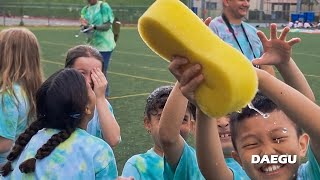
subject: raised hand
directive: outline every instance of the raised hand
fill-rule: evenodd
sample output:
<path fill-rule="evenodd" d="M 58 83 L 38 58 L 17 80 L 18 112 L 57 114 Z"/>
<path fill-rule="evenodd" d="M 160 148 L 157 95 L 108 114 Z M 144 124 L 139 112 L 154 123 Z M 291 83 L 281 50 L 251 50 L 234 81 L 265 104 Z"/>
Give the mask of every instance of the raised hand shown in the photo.
<path fill-rule="evenodd" d="M 260 58 L 253 60 L 253 64 L 256 65 L 273 65 L 278 66 L 276 65 L 286 64 L 290 59 L 292 51 L 292 46 L 301 41 L 300 38 L 293 38 L 288 41 L 286 41 L 286 37 L 290 29 L 289 27 L 285 27 L 281 33 L 279 37 L 277 37 L 277 28 L 276 24 L 271 24 L 270 27 L 270 39 L 267 39 L 267 38 L 263 32 L 259 31 L 257 33 L 262 43 L 264 49 L 264 53 Z"/>
<path fill-rule="evenodd" d="M 105 97 L 105 93 L 106 89 L 108 83 L 104 75 L 100 69 L 98 68 L 94 68 L 91 72 L 91 77 L 94 85 L 94 89 L 93 89 L 95 94 L 97 98 L 103 98 Z"/>
<path fill-rule="evenodd" d="M 195 105 L 197 105 L 195 99 L 195 91 L 199 85 L 200 85 L 204 78 L 202 74 L 201 73 L 201 68 L 200 64 L 190 64 L 190 62 L 186 58 L 178 56 L 174 56 L 169 66 L 169 68 L 170 72 L 174 75 L 177 80 L 179 81 L 180 87 L 179 87 L 182 93 L 189 101 Z"/>

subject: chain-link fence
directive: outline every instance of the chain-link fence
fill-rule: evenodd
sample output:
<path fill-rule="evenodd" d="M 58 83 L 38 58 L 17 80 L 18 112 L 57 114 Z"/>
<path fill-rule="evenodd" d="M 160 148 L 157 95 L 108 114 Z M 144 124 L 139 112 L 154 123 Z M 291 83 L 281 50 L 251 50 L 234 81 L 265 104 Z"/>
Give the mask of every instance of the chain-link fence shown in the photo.
<path fill-rule="evenodd" d="M 79 25 L 78 19 L 79 19 L 81 9 L 84 8 L 82 4 L 54 3 L 46 2 L 34 4 L 22 2 L 19 3 L 15 2 L 5 2 L 7 3 L 0 2 L 0 25 L 44 25 L 53 26 L 57 25 L 72 26 Z M 285 23 L 295 18 L 295 20 L 301 20 L 306 21 L 306 17 L 302 14 L 295 14 L 295 11 L 289 10 L 264 10 L 266 11 L 258 10 L 250 10 L 247 19 L 249 22 L 256 23 L 268 23 L 272 22 L 279 23 Z M 139 6 L 113 5 L 112 8 L 115 16 L 118 17 L 123 24 L 136 24 L 140 16 L 147 10 L 148 6 Z M 198 12 L 201 16 L 208 17 L 208 16 L 215 17 L 221 14 L 221 10 L 222 6 L 217 3 L 207 2 L 204 11 L 200 13 Z M 315 23 L 319 21 L 320 12 L 312 12 L 312 19 Z"/>
<path fill-rule="evenodd" d="M 0 25 L 49 25 L 47 26 L 62 25 L 68 26 L 79 25 L 78 20 L 80 16 L 81 9 L 83 8 L 83 5 L 74 4 L 58 3 L 39 3 L 35 4 L 27 3 L 0 3 Z M 113 11 L 114 15 L 120 19 L 123 24 L 136 24 L 140 16 L 147 10 L 148 6 L 112 6 Z"/>

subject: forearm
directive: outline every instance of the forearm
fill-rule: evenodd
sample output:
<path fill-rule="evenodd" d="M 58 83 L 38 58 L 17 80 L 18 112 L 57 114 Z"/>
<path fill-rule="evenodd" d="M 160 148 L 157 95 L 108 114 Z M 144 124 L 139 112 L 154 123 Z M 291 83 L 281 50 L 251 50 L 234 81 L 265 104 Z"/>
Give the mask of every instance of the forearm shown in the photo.
<path fill-rule="evenodd" d="M 202 173 L 206 179 L 217 179 L 217 177 L 224 179 L 233 179 L 233 175 L 227 166 L 224 160 L 224 155 L 222 149 L 221 143 L 219 137 L 217 126 L 217 120 L 209 117 L 202 112 L 202 111 L 197 110 L 196 142 L 197 156 L 199 167 Z"/>
<path fill-rule="evenodd" d="M 260 65 L 261 69 L 265 71 L 274 76 L 275 76 L 275 72 L 273 68 L 273 66 L 269 65 L 261 65 L 261 67 Z"/>
<path fill-rule="evenodd" d="M 180 127 L 182 123 L 186 110 L 188 101 L 183 95 L 180 90 L 177 82 L 168 98 L 164 108 L 161 115 L 159 129 L 160 142 L 164 151 L 164 153 L 169 164 L 174 165 L 179 161 L 181 154 L 183 150 L 184 141 L 180 134 Z"/>
<path fill-rule="evenodd" d="M 311 101 L 315 101 L 315 98 L 312 90 L 307 81 L 305 77 L 296 64 L 293 60 L 294 59 L 289 59 L 291 60 L 287 62 L 289 63 L 279 65 L 277 66 L 276 67 L 286 83 L 287 84 L 300 92 L 310 99 Z"/>
<path fill-rule="evenodd" d="M 115 147 L 120 141 L 120 128 L 116 120 L 112 114 L 108 106 L 107 102 L 104 98 L 100 98 L 96 100 L 96 106 L 98 113 L 99 117 L 99 121 L 102 132 L 102 135 L 104 139 L 111 147 Z"/>
<path fill-rule="evenodd" d="M 319 142 L 320 134 L 320 109 L 318 105 L 317 105 L 309 99 L 299 92 L 281 81 L 262 72 L 258 72 L 259 82 L 259 88 L 263 94 L 264 94 L 268 97 L 280 107 L 289 118 L 293 121 L 300 127 L 304 129 L 306 133 L 308 133 L 311 138 L 311 143 L 312 147 L 319 149 L 320 147 L 320 140 Z M 316 151 L 315 154 L 319 161 L 320 154 L 319 153 L 320 151 Z"/>

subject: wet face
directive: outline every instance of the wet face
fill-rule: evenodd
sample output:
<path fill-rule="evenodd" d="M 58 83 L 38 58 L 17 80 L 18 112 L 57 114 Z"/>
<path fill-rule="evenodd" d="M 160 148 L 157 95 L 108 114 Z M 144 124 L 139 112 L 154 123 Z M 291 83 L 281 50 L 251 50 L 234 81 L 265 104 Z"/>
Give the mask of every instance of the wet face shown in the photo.
<path fill-rule="evenodd" d="M 93 90 L 93 83 L 91 77 L 91 73 L 94 68 L 97 68 L 102 69 L 102 63 L 98 60 L 93 57 L 80 57 L 76 59 L 74 64 L 73 67 L 74 68 L 78 70 L 78 71 L 82 73 L 86 80 L 86 82 L 88 82 L 92 88 Z"/>
<path fill-rule="evenodd" d="M 149 121 L 147 117 L 145 117 L 144 124 L 144 125 L 148 132 L 149 131 L 153 139 L 153 140 L 158 147 L 161 147 L 161 145 L 159 141 L 159 124 L 161 115 L 163 110 L 161 109 L 160 111 L 159 109 L 156 115 L 151 115 L 151 119 Z M 185 115 L 182 123 L 180 127 L 180 134 L 185 140 L 188 138 L 191 128 L 191 114 L 188 110 Z"/>
<path fill-rule="evenodd" d="M 229 12 L 233 17 L 239 19 L 245 17 L 247 15 L 250 5 L 250 0 L 225 0 L 224 3 L 225 7 L 224 10 Z"/>
<path fill-rule="evenodd" d="M 229 116 L 224 116 L 226 117 L 222 117 L 218 119 L 217 118 L 217 123 L 219 135 L 220 140 L 225 157 L 231 157 L 231 152 L 234 150 L 231 139 L 230 124 L 229 125 L 230 120 Z"/>
<path fill-rule="evenodd" d="M 293 124 L 282 111 L 274 110 L 276 111 L 271 112 L 269 118 L 265 119 L 260 115 L 256 115 L 247 119 L 244 119 L 237 127 L 238 130 L 236 139 L 237 155 L 235 158 L 241 165 L 251 179 L 275 180 L 278 179 L 294 179 L 299 166 L 300 157 L 305 156 L 307 144 L 306 136 L 304 135 L 298 138 L 296 130 Z M 297 155 L 297 162 L 294 164 L 268 164 L 264 163 L 252 164 L 251 161 L 252 155 L 258 155 L 261 157 L 266 154 L 270 159 L 270 155 L 287 155 Z"/>

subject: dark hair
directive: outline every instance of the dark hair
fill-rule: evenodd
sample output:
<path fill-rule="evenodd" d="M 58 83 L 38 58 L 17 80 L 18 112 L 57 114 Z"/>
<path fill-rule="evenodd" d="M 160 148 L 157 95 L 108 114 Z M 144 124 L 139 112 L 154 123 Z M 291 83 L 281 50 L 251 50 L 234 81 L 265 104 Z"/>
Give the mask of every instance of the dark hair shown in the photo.
<path fill-rule="evenodd" d="M 67 68 L 57 72 L 48 78 L 37 91 L 36 98 L 37 120 L 34 122 L 18 137 L 12 150 L 7 157 L 8 162 L 2 167 L 2 175 L 6 176 L 12 171 L 11 162 L 18 158 L 26 145 L 30 140 L 40 129 L 49 128 L 62 130 L 58 133 L 53 135 L 41 148 L 37 150 L 35 157 L 26 160 L 20 164 L 19 169 L 24 173 L 34 172 L 36 160 L 40 160 L 46 157 L 61 143 L 68 139 L 79 124 L 84 115 L 85 110 L 88 100 L 87 90 L 85 80 L 82 74 L 76 70 Z"/>
<path fill-rule="evenodd" d="M 99 51 L 91 46 L 87 45 L 78 45 L 68 50 L 66 57 L 65 66 L 67 68 L 72 68 L 77 58 L 82 57 L 93 57 L 98 60 L 102 63 L 102 68 L 104 63 L 103 58 Z"/>
<path fill-rule="evenodd" d="M 168 98 L 173 88 L 173 86 L 161 86 L 153 91 L 148 97 L 146 101 L 145 112 L 144 111 L 145 116 L 147 116 L 149 120 L 151 119 L 151 115 L 155 115 L 157 114 L 159 109 L 163 109 Z M 196 110 L 195 106 L 193 104 L 189 103 L 188 102 L 187 110 L 189 110 L 194 119 L 195 118 Z"/>
<path fill-rule="evenodd" d="M 237 151 L 236 142 L 236 138 L 238 135 L 238 127 L 241 122 L 245 119 L 249 118 L 257 114 L 257 112 L 247 106 L 239 113 L 237 112 L 231 114 L 230 119 L 230 127 L 232 144 L 233 144 L 235 150 Z M 260 92 L 258 92 L 255 97 L 251 102 L 254 107 L 264 113 L 269 113 L 275 110 L 280 110 L 278 106 L 271 100 Z M 297 134 L 298 137 L 302 135 L 303 131 L 302 129 L 292 122 L 295 127 Z"/>

